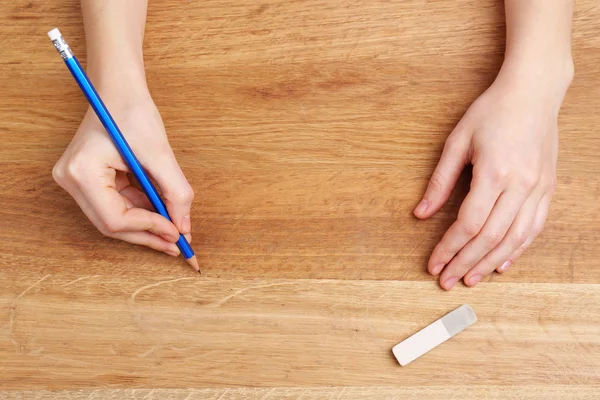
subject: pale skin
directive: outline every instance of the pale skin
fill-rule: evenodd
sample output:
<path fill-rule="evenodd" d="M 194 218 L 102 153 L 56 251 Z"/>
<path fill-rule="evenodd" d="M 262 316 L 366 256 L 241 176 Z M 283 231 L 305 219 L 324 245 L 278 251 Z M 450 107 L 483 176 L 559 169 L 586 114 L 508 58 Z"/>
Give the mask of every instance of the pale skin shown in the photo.
<path fill-rule="evenodd" d="M 419 218 L 426 219 L 438 211 L 448 198 L 466 164 L 473 164 L 473 176 L 470 190 L 462 204 L 456 221 L 448 230 L 434 250 L 428 262 L 428 269 L 431 274 L 440 276 L 440 285 L 448 291 L 462 278 L 467 286 L 473 286 L 495 270 L 501 273 L 506 272 L 543 229 L 552 195 L 555 187 L 558 144 L 557 116 L 565 94 L 573 76 L 573 63 L 571 57 L 571 38 L 572 0 L 506 0 L 507 43 L 504 63 L 494 83 L 475 101 L 449 136 L 440 160 L 422 200 L 413 212 Z"/>
<path fill-rule="evenodd" d="M 565 94 L 573 78 L 573 64 L 571 56 L 571 25 L 573 0 L 505 0 L 507 31 L 505 60 L 495 82 L 471 106 L 448 138 L 441 157 L 422 200 L 413 212 L 418 218 L 427 219 L 437 212 L 445 203 L 465 166 L 473 164 L 471 188 L 460 208 L 457 219 L 434 249 L 428 263 L 429 273 L 440 276 L 440 286 L 450 291 L 461 278 L 468 286 L 474 286 L 484 277 L 494 272 L 506 272 L 543 229 L 555 184 L 558 143 L 557 117 Z M 146 85 L 142 49 L 147 6 L 147 0 L 126 1 L 116 0 L 81 0 L 88 54 L 88 74 L 141 162 L 162 190 L 172 222 L 153 212 L 144 194 L 132 186 L 126 176 L 127 168 L 93 112 L 88 110 L 73 140 L 53 169 L 54 178 L 76 201 L 93 224 L 106 236 L 150 247 L 174 256 L 180 253 L 175 243 L 180 231 L 191 240 L 190 211 L 194 193 L 178 164 L 168 141 L 163 123 Z"/>
<path fill-rule="evenodd" d="M 144 194 L 132 186 L 125 174 L 127 168 L 93 111 L 89 109 L 72 141 L 54 168 L 53 175 L 58 184 L 68 191 L 94 225 L 106 236 L 150 247 L 176 257 L 180 252 L 175 243 L 181 231 L 191 242 L 191 226 L 190 211 L 194 193 L 178 164 L 168 141 L 163 123 L 146 85 L 142 49 L 147 1 L 95 0 L 81 0 L 86 35 L 88 62 L 88 74 L 141 163 L 160 187 L 173 223 L 153 211 Z"/>

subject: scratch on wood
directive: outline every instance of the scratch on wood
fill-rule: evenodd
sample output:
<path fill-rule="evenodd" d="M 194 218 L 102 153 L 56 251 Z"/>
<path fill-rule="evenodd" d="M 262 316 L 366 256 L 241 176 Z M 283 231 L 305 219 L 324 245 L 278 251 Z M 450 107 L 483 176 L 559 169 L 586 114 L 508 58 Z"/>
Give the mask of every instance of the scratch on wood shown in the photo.
<path fill-rule="evenodd" d="M 155 352 L 158 347 L 159 346 L 154 346 L 145 352 L 140 354 L 138 354 L 138 358 L 144 358 L 151 354 Z"/>
<path fill-rule="evenodd" d="M 92 366 L 96 364 L 90 362 L 72 359 L 59 357 L 51 356 L 47 356 L 43 358 L 46 358 L 55 361 L 73 364 L 78 365 Z"/>
<path fill-rule="evenodd" d="M 336 400 L 339 400 L 341 397 L 345 392 L 347 388 L 345 387 L 344 387 L 337 397 Z"/>
<path fill-rule="evenodd" d="M 193 348 L 193 347 L 190 346 L 186 347 L 182 347 L 170 346 L 170 349 L 176 351 L 187 351 Z"/>
<path fill-rule="evenodd" d="M 28 292 L 36 286 L 51 276 L 51 274 L 48 274 L 30 286 L 26 289 L 13 300 L 10 306 L 9 322 L 8 326 L 8 330 L 9 340 L 13 339 L 12 338 L 14 321 L 17 305 L 17 304 L 22 297 Z"/>
<path fill-rule="evenodd" d="M 221 394 L 217 400 L 221 400 L 229 391 L 229 389 L 226 389 L 224 393 Z"/>
<path fill-rule="evenodd" d="M 150 396 L 152 396 L 152 397 L 149 398 L 153 398 L 153 396 L 153 394 L 156 389 L 151 389 L 151 390 L 146 396 L 145 395 L 143 399 L 147 399 Z"/>
<path fill-rule="evenodd" d="M 244 288 L 238 290 L 232 294 L 216 302 L 211 304 L 211 306 L 216 307 L 220 307 L 233 298 L 245 292 L 250 290 L 263 288 L 279 286 L 288 285 L 294 285 L 298 283 L 294 282 L 284 282 L 282 283 L 277 283 L 260 285 L 252 286 Z"/>
<path fill-rule="evenodd" d="M 410 251 L 408 254 L 408 256 L 410 256 L 414 255 L 416 251 L 420 249 L 423 244 L 427 239 L 425 236 L 423 239 L 418 242 L 417 243 Z"/>
<path fill-rule="evenodd" d="M 133 292 L 131 296 L 130 295 L 129 303 L 130 307 L 135 305 L 135 299 L 137 295 L 138 295 L 145 290 L 150 288 L 159 286 L 165 284 L 172 283 L 184 280 L 196 279 L 197 278 L 189 277 L 181 277 L 183 278 L 179 278 L 170 280 L 162 281 L 141 287 L 134 292 Z"/>
<path fill-rule="evenodd" d="M 275 391 L 275 388 L 272 388 L 271 390 L 264 395 L 261 399 L 261 400 L 265 400 L 269 398 L 271 394 Z"/>
<path fill-rule="evenodd" d="M 102 275 L 91 275 L 87 276 L 81 277 L 65 284 L 61 285 L 62 286 L 68 286 L 82 280 L 90 278 L 99 277 Z"/>
<path fill-rule="evenodd" d="M 303 116 L 305 121 L 309 120 L 308 119 L 306 114 L 305 109 L 302 102 L 300 102 L 301 107 Z"/>
<path fill-rule="evenodd" d="M 303 392 L 301 393 L 297 400 L 300 400 L 304 395 L 307 391 L 307 388 L 304 388 Z"/>

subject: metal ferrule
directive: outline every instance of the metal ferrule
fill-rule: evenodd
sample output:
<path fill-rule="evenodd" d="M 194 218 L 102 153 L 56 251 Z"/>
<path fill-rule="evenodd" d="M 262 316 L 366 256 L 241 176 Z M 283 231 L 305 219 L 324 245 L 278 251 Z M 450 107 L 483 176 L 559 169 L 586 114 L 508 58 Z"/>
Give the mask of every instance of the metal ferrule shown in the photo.
<path fill-rule="evenodd" d="M 59 38 L 52 41 L 54 46 L 60 54 L 62 58 L 66 60 L 67 59 L 72 58 L 74 55 L 72 51 L 67 43 L 61 35 Z"/>

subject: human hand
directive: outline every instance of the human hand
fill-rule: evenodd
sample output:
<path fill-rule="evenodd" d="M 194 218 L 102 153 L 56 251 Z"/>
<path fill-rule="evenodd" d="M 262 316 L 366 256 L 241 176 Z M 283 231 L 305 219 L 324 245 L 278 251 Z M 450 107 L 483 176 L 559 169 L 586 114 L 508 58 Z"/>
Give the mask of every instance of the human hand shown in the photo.
<path fill-rule="evenodd" d="M 447 200 L 463 169 L 470 162 L 473 166 L 473 175 L 470 190 L 460 208 L 457 219 L 435 248 L 428 262 L 428 269 L 431 274 L 440 276 L 440 285 L 448 291 L 462 278 L 467 286 L 474 286 L 483 278 L 494 271 L 505 272 L 533 241 L 543 228 L 554 189 L 558 146 L 557 117 L 565 92 L 572 78 L 572 72 L 566 74 L 566 79 L 543 75 L 537 70 L 532 74 L 504 66 L 493 85 L 475 101 L 447 139 L 440 161 L 432 176 L 423 199 L 413 212 L 418 218 L 427 219 L 437 212 Z"/>
<path fill-rule="evenodd" d="M 176 160 L 169 144 L 161 117 L 144 84 L 137 87 L 97 89 L 137 157 L 147 172 L 159 185 L 172 222 L 155 212 L 144 193 L 133 186 L 127 176 L 128 169 L 104 128 L 91 108 L 86 113 L 72 141 L 53 169 L 53 176 L 56 182 L 72 196 L 92 223 L 106 236 L 128 242 L 147 246 L 176 257 L 180 252 L 176 244 L 180 231 L 191 242 L 190 209 L 194 194 Z"/>

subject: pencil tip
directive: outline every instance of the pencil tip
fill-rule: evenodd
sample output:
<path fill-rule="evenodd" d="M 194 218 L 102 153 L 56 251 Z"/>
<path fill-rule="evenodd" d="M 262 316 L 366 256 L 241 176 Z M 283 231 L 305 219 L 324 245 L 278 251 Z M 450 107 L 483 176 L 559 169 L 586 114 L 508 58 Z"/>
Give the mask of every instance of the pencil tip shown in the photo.
<path fill-rule="evenodd" d="M 197 260 L 195 256 L 192 256 L 192 257 L 186 260 L 196 271 L 201 274 L 200 268 Z"/>

